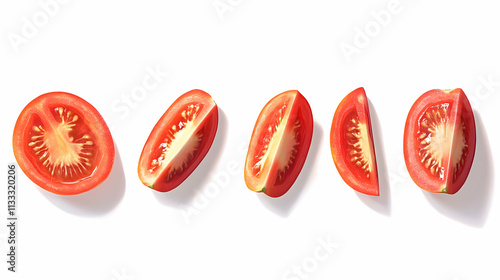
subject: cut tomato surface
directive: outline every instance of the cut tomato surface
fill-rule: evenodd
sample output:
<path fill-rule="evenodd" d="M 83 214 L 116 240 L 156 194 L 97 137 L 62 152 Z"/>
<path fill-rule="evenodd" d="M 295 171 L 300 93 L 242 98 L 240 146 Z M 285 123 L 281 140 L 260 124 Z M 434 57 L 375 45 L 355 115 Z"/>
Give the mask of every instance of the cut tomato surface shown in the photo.
<path fill-rule="evenodd" d="M 308 102 L 298 91 L 294 90 L 279 94 L 268 102 L 260 113 L 255 125 L 250 142 L 245 164 L 244 175 L 246 184 L 250 190 L 257 192 L 263 192 L 271 197 L 279 197 L 286 193 L 292 186 L 299 174 L 305 162 L 312 139 L 313 129 L 313 116 Z"/>
<path fill-rule="evenodd" d="M 215 137 L 218 125 L 218 109 L 216 104 L 209 94 L 201 90 L 192 90 L 180 96 L 167 110 L 156 124 L 148 138 L 141 154 L 138 167 L 139 177 L 143 184 L 155 190 L 162 192 L 167 192 L 177 187 L 195 170 L 208 152 Z"/>
<path fill-rule="evenodd" d="M 47 191 L 62 195 L 71 195 L 83 193 L 97 186 L 107 178 L 113 166 L 115 152 L 111 134 L 106 124 L 101 116 L 93 106 L 78 96 L 63 92 L 51 92 L 37 97 L 24 108 L 17 120 L 13 135 L 13 149 L 17 162 L 28 178 Z"/>
<path fill-rule="evenodd" d="M 472 108 L 462 89 L 446 90 L 437 90 L 429 91 L 420 96 L 411 108 L 406 121 L 404 136 L 404 155 L 407 168 L 414 182 L 421 188 L 430 192 L 454 194 L 459 190 L 465 182 L 471 168 L 475 152 L 476 134 L 475 122 Z"/>
<path fill-rule="evenodd" d="M 342 178 L 350 187 L 359 192 L 369 195 L 379 196 L 379 189 L 377 167 L 372 131 L 368 100 L 365 92 L 363 88 L 358 88 L 347 95 L 337 107 L 332 123 L 330 135 L 330 144 L 332 156 L 337 169 Z"/>

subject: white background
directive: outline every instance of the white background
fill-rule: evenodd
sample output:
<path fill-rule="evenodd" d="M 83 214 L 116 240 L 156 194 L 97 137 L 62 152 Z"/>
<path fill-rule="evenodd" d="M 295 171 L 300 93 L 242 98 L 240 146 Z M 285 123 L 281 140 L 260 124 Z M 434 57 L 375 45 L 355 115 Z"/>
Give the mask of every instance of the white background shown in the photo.
<path fill-rule="evenodd" d="M 442 280 L 499 279 L 498 254 L 500 247 L 500 197 L 494 177 L 500 170 L 494 159 L 500 156 L 499 144 L 500 44 L 498 5 L 495 1 L 388 1 L 208 0 L 170 1 L 68 1 L 45 9 L 42 2 L 32 1 L 2 1 L 0 5 L 0 31 L 1 153 L 3 175 L 14 158 L 11 141 L 14 124 L 23 107 L 36 96 L 51 91 L 67 91 L 81 96 L 97 108 L 111 127 L 117 153 L 113 171 L 106 182 L 92 191 L 75 197 L 62 197 L 42 191 L 19 170 L 18 205 L 18 273 L 9 273 L 5 261 L 0 266 L 0 279 L 334 279 L 438 279 Z M 417 187 L 408 176 L 402 155 L 403 127 L 410 106 L 421 94 L 430 89 L 462 87 L 473 103 L 477 129 L 477 154 L 466 185 L 455 195 L 429 194 Z M 286 195 L 276 200 L 247 190 L 242 176 L 247 144 L 260 109 L 276 94 L 296 88 L 310 101 L 315 123 L 311 150 L 298 181 Z M 196 87 L 210 93 L 220 108 L 220 126 L 211 151 L 191 177 L 171 193 L 157 193 L 140 184 L 136 170 L 142 147 L 156 121 L 179 95 Z M 329 148 L 330 125 L 336 106 L 347 93 L 363 85 L 370 101 L 382 195 L 378 198 L 357 194 L 344 183 L 334 167 Z M 6 187 L 0 193 L 0 252 L 5 260 L 7 252 Z M 154 88 L 139 96 L 140 84 L 153 71 L 161 71 Z M 341 49 L 349 45 L 357 51 L 347 56 Z"/>

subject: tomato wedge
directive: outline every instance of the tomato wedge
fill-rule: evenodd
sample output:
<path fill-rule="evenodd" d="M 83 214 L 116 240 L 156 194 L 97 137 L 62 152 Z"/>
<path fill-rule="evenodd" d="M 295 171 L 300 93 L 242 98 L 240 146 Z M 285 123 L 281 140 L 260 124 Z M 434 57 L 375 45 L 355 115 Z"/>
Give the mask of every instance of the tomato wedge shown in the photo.
<path fill-rule="evenodd" d="M 330 135 L 330 144 L 332 156 L 337 169 L 342 178 L 350 187 L 359 192 L 369 195 L 378 196 L 379 192 L 378 176 L 376 158 L 372 132 L 368 101 L 366 94 L 363 88 L 358 88 L 347 95 L 337 107 L 332 123 Z"/>
<path fill-rule="evenodd" d="M 192 90 L 180 96 L 167 110 L 156 124 L 148 138 L 142 151 L 139 161 L 138 170 L 139 178 L 143 184 L 157 191 L 164 192 L 170 191 L 180 185 L 197 167 L 208 152 L 215 137 L 218 125 L 218 109 L 216 104 L 209 94 L 201 90 Z"/>
<path fill-rule="evenodd" d="M 414 182 L 421 188 L 430 192 L 454 194 L 459 190 L 465 182 L 471 168 L 475 152 L 476 132 L 473 110 L 463 90 L 458 88 L 453 90 L 430 90 L 419 97 L 410 109 L 406 122 L 404 134 L 404 155 L 407 168 Z"/>
<path fill-rule="evenodd" d="M 307 156 L 312 139 L 313 127 L 313 119 L 311 109 L 306 99 L 296 89 L 279 94 L 268 102 L 261 112 L 256 122 L 250 142 L 245 164 L 244 175 L 246 184 L 250 190 L 257 192 L 263 192 L 271 197 L 279 197 L 286 193 L 291 187 L 300 173 Z"/>
<path fill-rule="evenodd" d="M 50 92 L 42 95 L 34 99 L 23 109 L 16 122 L 13 135 L 13 149 L 17 162 L 28 178 L 42 188 L 50 192 L 61 195 L 74 195 L 89 191 L 104 181 L 108 177 L 113 165 L 115 152 L 111 134 L 104 120 L 93 106 L 78 96 L 63 92 Z"/>

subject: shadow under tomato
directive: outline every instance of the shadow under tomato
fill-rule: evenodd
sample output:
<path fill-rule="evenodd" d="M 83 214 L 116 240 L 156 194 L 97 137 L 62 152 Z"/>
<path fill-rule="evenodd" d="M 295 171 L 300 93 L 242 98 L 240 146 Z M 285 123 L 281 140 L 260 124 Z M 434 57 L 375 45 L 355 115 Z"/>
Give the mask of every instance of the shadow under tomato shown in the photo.
<path fill-rule="evenodd" d="M 323 134 L 322 129 L 318 123 L 314 121 L 313 137 L 306 161 L 298 177 L 288 192 L 281 197 L 273 198 L 261 193 L 256 194 L 263 205 L 276 214 L 283 217 L 288 217 L 291 212 L 294 208 L 299 197 L 305 187 L 310 180 L 311 174 L 315 167 L 317 161 L 317 157 Z"/>
<path fill-rule="evenodd" d="M 91 190 L 81 194 L 68 196 L 59 195 L 46 191 L 42 188 L 38 188 L 41 193 L 53 204 L 57 207 L 68 213 L 78 216 L 85 216 L 89 217 L 94 216 L 102 216 L 109 212 L 117 206 L 124 196 L 125 190 L 125 175 L 120 155 L 115 143 L 115 157 L 112 169 L 108 177 L 103 183 Z"/>
<path fill-rule="evenodd" d="M 161 203 L 167 206 L 176 208 L 183 207 L 190 205 L 196 194 L 198 189 L 199 189 L 206 185 L 211 178 L 210 176 L 213 172 L 223 152 L 226 143 L 228 126 L 227 118 L 223 110 L 218 106 L 218 125 L 217 132 L 211 147 L 206 156 L 188 178 L 176 188 L 168 192 L 164 193 L 152 190 L 154 197 Z"/>
<path fill-rule="evenodd" d="M 488 136 L 481 117 L 478 111 L 474 111 L 476 127 L 476 149 L 474 161 L 468 177 L 462 188 L 454 195 L 432 193 L 422 190 L 426 198 L 434 208 L 446 216 L 469 226 L 480 227 L 484 226 L 490 211 L 492 192 L 493 194 L 494 168 Z"/>
<path fill-rule="evenodd" d="M 371 101 L 368 101 L 371 121 L 372 125 L 373 138 L 375 149 L 378 173 L 379 185 L 379 196 L 371 196 L 356 192 L 360 200 L 373 210 L 390 217 L 391 212 L 391 197 L 389 181 L 389 176 L 385 154 L 382 129 L 378 115 Z"/>

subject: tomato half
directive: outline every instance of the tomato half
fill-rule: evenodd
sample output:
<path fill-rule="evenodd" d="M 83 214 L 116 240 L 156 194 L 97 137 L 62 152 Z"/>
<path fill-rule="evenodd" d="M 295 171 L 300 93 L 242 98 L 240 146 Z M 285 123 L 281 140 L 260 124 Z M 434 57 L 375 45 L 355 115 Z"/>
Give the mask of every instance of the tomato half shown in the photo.
<path fill-rule="evenodd" d="M 332 123 L 330 135 L 330 144 L 332 156 L 337 169 L 342 178 L 350 187 L 359 192 L 369 195 L 378 196 L 379 192 L 378 176 L 376 158 L 372 132 L 368 101 L 366 94 L 363 88 L 358 88 L 347 95 L 337 107 Z"/>
<path fill-rule="evenodd" d="M 192 90 L 180 96 L 167 110 L 162 116 L 153 129 L 146 142 L 139 160 L 138 175 L 143 184 L 155 190 L 162 192 L 170 191 L 180 185 L 197 167 L 208 152 L 215 137 L 218 125 L 218 109 L 216 104 L 209 94 L 201 90 Z"/>
<path fill-rule="evenodd" d="M 97 186 L 107 178 L 113 166 L 115 152 L 111 134 L 105 122 L 97 110 L 90 104 L 78 96 L 63 92 L 51 92 L 40 96 L 31 101 L 23 110 L 17 120 L 13 135 L 13 149 L 17 162 L 28 178 L 44 189 L 53 193 L 63 195 L 73 195 L 85 192 Z"/>
<path fill-rule="evenodd" d="M 311 109 L 306 99 L 296 89 L 279 94 L 268 102 L 261 112 L 256 122 L 250 142 L 245 164 L 244 175 L 246 184 L 250 190 L 257 192 L 263 192 L 271 197 L 279 197 L 286 193 L 292 186 L 299 174 L 307 157 L 313 134 L 313 119 Z"/>
<path fill-rule="evenodd" d="M 462 89 L 446 90 L 430 90 L 420 96 L 411 108 L 406 121 L 404 136 L 404 155 L 407 168 L 411 177 L 419 187 L 430 192 L 454 194 L 460 189 L 465 182 L 471 168 L 475 152 L 476 136 L 476 131 L 473 111 L 469 102 Z"/>

